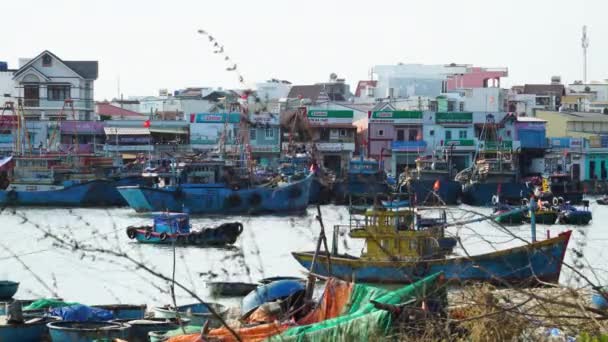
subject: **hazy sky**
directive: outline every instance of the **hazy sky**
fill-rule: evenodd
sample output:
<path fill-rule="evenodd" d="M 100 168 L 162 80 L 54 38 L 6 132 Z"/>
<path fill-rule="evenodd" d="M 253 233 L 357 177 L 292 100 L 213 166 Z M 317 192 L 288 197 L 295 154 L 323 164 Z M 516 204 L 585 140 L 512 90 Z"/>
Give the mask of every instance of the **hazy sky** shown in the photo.
<path fill-rule="evenodd" d="M 608 79 L 608 0 L 542 0 L 512 1 L 474 0 L 447 1 L 441 0 L 364 1 L 310 0 L 304 1 L 272 0 L 246 1 L 118 0 L 1 0 L 2 23 L 0 58 L 16 69 L 18 57 L 33 57 L 47 48 L 65 60 L 99 60 L 100 76 L 96 83 L 95 98 L 102 99 L 118 96 L 118 78 L 123 95 L 155 95 L 160 88 L 176 89 L 191 86 L 239 87 L 236 75 L 226 71 L 223 59 L 213 53 L 208 40 L 195 32 L 200 28 L 210 32 L 224 46 L 227 53 L 237 64 L 247 84 L 271 78 L 286 79 L 296 84 L 306 84 L 326 80 L 331 72 L 335 72 L 353 86 L 359 80 L 368 78 L 369 68 L 376 64 L 415 63 L 440 64 L 453 62 L 492 67 L 507 66 L 510 74 L 502 85 L 545 82 L 553 75 L 560 75 L 566 83 L 582 78 L 581 26 L 588 25 L 590 41 L 588 79 Z"/>

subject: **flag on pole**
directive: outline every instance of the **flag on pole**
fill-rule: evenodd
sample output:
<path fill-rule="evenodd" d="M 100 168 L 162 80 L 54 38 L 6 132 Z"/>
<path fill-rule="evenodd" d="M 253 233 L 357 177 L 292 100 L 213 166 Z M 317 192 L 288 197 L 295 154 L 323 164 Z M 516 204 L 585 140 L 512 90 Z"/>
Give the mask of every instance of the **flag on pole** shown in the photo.
<path fill-rule="evenodd" d="M 438 192 L 440 188 L 440 181 L 438 180 L 437 179 L 434 183 L 433 187 L 433 191 L 436 192 Z"/>
<path fill-rule="evenodd" d="M 144 121 L 143 127 L 148 128 L 150 127 L 150 120 L 145 120 L 147 121 Z"/>

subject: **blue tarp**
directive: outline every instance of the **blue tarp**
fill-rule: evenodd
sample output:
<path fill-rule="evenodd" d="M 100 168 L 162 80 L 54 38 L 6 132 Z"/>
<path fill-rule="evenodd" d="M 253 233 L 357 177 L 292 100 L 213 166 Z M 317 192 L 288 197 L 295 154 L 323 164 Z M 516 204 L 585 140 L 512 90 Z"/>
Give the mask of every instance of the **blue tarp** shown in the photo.
<path fill-rule="evenodd" d="M 76 321 L 80 322 L 91 321 L 108 321 L 114 319 L 112 312 L 107 310 L 96 308 L 91 307 L 84 305 L 79 304 L 77 305 L 67 306 L 53 309 L 51 312 L 51 315 L 60 317 L 64 320 L 69 321 Z"/>

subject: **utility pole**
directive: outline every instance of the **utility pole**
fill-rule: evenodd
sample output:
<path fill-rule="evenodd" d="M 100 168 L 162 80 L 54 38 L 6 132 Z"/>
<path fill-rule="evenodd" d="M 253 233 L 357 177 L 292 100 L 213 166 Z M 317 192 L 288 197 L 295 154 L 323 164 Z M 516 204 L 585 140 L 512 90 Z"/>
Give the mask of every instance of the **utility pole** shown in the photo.
<path fill-rule="evenodd" d="M 589 40 L 587 34 L 587 27 L 585 24 L 582 29 L 582 33 L 581 44 L 583 51 L 583 83 L 587 85 L 587 49 L 589 46 Z"/>

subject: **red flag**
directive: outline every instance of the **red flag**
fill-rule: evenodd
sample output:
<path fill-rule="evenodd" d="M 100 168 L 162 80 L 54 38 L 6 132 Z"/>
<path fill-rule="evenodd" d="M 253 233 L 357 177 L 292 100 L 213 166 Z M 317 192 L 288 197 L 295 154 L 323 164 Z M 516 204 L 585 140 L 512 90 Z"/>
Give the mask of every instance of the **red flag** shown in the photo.
<path fill-rule="evenodd" d="M 150 120 L 146 120 L 143 125 L 145 128 L 149 128 L 150 126 Z"/>
<path fill-rule="evenodd" d="M 501 184 L 500 182 L 497 186 L 497 195 L 500 195 L 501 191 L 502 182 Z"/>
<path fill-rule="evenodd" d="M 440 187 L 440 183 L 439 180 L 436 180 L 433 186 L 433 190 L 436 192 L 439 191 Z"/>

